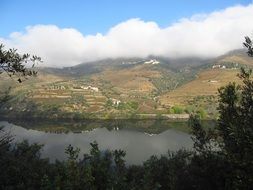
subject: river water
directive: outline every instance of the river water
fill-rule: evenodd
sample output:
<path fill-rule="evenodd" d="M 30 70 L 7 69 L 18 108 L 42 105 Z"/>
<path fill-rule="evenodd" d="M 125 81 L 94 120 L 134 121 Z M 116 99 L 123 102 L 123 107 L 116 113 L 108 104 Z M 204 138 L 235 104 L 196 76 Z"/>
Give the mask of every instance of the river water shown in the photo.
<path fill-rule="evenodd" d="M 126 151 L 126 155 L 125 159 L 128 164 L 140 164 L 152 155 L 157 155 L 166 154 L 168 150 L 175 151 L 181 148 L 190 149 L 193 144 L 189 134 L 172 129 L 166 130 L 158 134 L 150 134 L 142 131 L 130 129 L 119 129 L 117 128 L 110 130 L 104 127 L 94 129 L 90 131 L 82 131 L 79 133 L 67 132 L 69 133 L 48 133 L 32 129 L 23 128 L 22 126 L 18 126 L 1 120 L 0 126 L 4 126 L 4 131 L 10 131 L 13 136 L 14 134 L 14 141 L 20 142 L 26 138 L 31 143 L 35 143 L 44 144 L 42 153 L 42 157 L 49 157 L 52 162 L 56 159 L 61 160 L 66 159 L 66 156 L 64 152 L 66 147 L 70 144 L 81 149 L 80 155 L 82 155 L 89 152 L 90 147 L 90 143 L 95 141 L 99 144 L 99 148 L 102 150 L 111 149 L 109 150 L 121 149 Z"/>

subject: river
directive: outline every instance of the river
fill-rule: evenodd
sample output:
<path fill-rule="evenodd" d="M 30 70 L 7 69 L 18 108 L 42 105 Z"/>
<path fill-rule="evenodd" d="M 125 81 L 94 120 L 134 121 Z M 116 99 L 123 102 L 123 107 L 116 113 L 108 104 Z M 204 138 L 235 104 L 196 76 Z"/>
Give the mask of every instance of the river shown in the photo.
<path fill-rule="evenodd" d="M 99 144 L 99 148 L 102 150 L 111 149 L 109 150 L 121 149 L 126 151 L 126 155 L 125 159 L 128 164 L 140 164 L 152 155 L 157 155 L 166 154 L 168 150 L 175 151 L 181 148 L 191 149 L 193 143 L 189 134 L 173 129 L 168 129 L 158 134 L 151 134 L 138 130 L 126 128 L 119 129 L 118 127 L 108 130 L 108 128 L 102 127 L 89 130 L 80 131 L 79 133 L 74 132 L 62 133 L 51 133 L 32 129 L 24 128 L 21 126 L 12 124 L 5 121 L 1 121 L 0 126 L 4 126 L 4 131 L 10 131 L 13 136 L 14 134 L 14 141 L 19 142 L 26 139 L 31 143 L 45 144 L 42 151 L 42 157 L 49 157 L 52 162 L 56 159 L 61 160 L 66 159 L 66 156 L 64 152 L 65 148 L 70 144 L 81 149 L 80 155 L 82 155 L 89 152 L 90 147 L 90 143 L 95 141 Z"/>

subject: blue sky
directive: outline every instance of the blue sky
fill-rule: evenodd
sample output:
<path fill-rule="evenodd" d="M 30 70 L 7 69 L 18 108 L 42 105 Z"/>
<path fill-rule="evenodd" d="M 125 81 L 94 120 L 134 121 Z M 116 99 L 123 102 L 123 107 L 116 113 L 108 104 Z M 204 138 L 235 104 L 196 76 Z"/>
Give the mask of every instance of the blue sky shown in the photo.
<path fill-rule="evenodd" d="M 107 32 L 109 28 L 119 23 L 132 18 L 140 18 L 145 21 L 155 21 L 161 28 L 169 25 L 184 17 L 190 17 L 191 15 L 203 13 L 208 13 L 228 7 L 240 4 L 242 5 L 246 5 L 252 2 L 252 0 L 212 0 L 208 1 L 202 0 L 176 0 L 172 1 L 168 0 L 92 0 L 23 0 L 0 0 L 0 37 L 7 37 L 11 32 L 18 31 L 23 31 L 27 25 L 28 26 L 39 24 L 52 24 L 62 28 L 71 27 L 76 29 L 84 34 L 94 34 L 98 32 L 103 33 Z"/>
<path fill-rule="evenodd" d="M 172 58 L 183 57 L 213 57 L 221 55 L 232 50 L 242 48 L 242 43 L 244 36 L 248 35 L 253 36 L 253 0 L 177 0 L 173 1 L 165 0 L 93 0 L 11 0 L 0 0 L 0 42 L 9 48 L 17 48 L 20 52 L 34 54 L 42 57 L 44 61 L 43 65 L 56 67 L 71 66 L 84 62 L 98 60 L 107 58 L 128 57 L 146 57 L 150 55 L 170 57 Z"/>

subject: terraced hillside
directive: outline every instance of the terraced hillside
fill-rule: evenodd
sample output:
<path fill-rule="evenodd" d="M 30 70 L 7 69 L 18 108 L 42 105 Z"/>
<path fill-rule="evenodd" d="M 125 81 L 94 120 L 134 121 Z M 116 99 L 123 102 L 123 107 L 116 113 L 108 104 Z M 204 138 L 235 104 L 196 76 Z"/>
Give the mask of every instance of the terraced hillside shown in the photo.
<path fill-rule="evenodd" d="M 167 60 L 164 58 L 153 58 L 140 59 L 136 58 L 128 59 L 104 60 L 92 63 L 78 65 L 70 68 L 54 69 L 46 68 L 39 71 L 38 77 L 26 81 L 21 85 L 6 76 L 2 75 L 0 84 L 1 88 L 0 96 L 1 100 L 0 111 L 2 115 L 26 117 L 50 117 L 54 118 L 63 117 L 77 118 L 92 117 L 104 118 L 119 117 L 130 117 L 140 114 L 151 114 L 184 113 L 198 112 L 202 113 L 203 117 L 216 117 L 217 89 L 233 81 L 238 82 L 237 74 L 241 66 L 249 67 L 253 67 L 253 61 L 240 51 L 235 51 L 211 60 L 189 59 L 189 64 L 187 64 L 187 59 L 180 60 Z M 177 66 L 171 66 L 172 63 L 177 63 Z"/>
<path fill-rule="evenodd" d="M 174 105 L 177 104 L 186 104 L 195 97 L 200 96 L 216 96 L 218 92 L 218 88 L 219 88 L 225 85 L 229 82 L 239 82 L 237 75 L 239 71 L 238 69 L 209 69 L 201 72 L 197 75 L 196 79 L 188 83 L 183 85 L 180 87 L 165 94 L 160 97 L 162 104 Z"/>
<path fill-rule="evenodd" d="M 201 70 L 199 72 L 196 76 L 195 79 L 179 87 L 160 96 L 159 100 L 163 106 L 168 108 L 174 106 L 179 107 L 190 112 L 194 110 L 201 110 L 211 117 L 217 116 L 217 109 L 216 111 L 217 103 L 217 99 L 218 89 L 223 86 L 231 82 L 241 83 L 237 75 L 239 73 L 240 67 L 251 68 L 253 67 L 253 60 L 248 57 L 245 52 L 239 51 L 235 51 L 227 54 L 218 58 L 214 59 L 214 61 L 206 65 L 201 66 Z"/>

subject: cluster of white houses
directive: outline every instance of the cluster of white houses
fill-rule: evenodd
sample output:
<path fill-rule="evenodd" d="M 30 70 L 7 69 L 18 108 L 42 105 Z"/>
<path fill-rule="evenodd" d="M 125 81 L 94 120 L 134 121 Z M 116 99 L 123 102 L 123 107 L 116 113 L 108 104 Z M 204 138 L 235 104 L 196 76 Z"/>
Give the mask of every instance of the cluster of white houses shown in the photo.
<path fill-rule="evenodd" d="M 112 98 L 111 97 L 112 104 L 115 106 L 119 106 L 119 105 L 121 102 L 122 101 Z"/>
<path fill-rule="evenodd" d="M 61 85 L 52 85 L 46 88 L 49 90 L 64 90 L 67 88 L 65 86 Z"/>
<path fill-rule="evenodd" d="M 144 64 L 150 64 L 155 65 L 161 63 L 155 59 L 150 59 L 152 60 L 146 61 L 145 60 Z"/>
<path fill-rule="evenodd" d="M 226 67 L 227 66 L 223 65 L 217 64 L 219 65 L 214 65 L 213 64 L 212 69 L 220 68 L 218 69 L 226 69 Z"/>
<path fill-rule="evenodd" d="M 123 66 L 125 64 L 131 65 L 130 64 L 134 65 L 133 64 L 143 63 L 144 61 L 144 64 L 152 64 L 153 65 L 161 63 L 155 59 L 150 59 L 152 60 L 145 60 L 147 61 L 143 60 L 131 62 L 122 62 Z"/>
<path fill-rule="evenodd" d="M 97 92 L 100 90 L 96 87 L 90 86 L 80 86 L 81 89 L 87 90 L 91 90 Z"/>
<path fill-rule="evenodd" d="M 53 85 L 49 86 L 45 89 L 50 90 L 64 90 L 67 88 L 65 86 L 61 85 Z M 95 87 L 88 85 L 90 86 L 87 86 L 73 87 L 74 88 L 86 90 L 89 90 L 97 92 L 100 90 L 96 87 Z"/>

